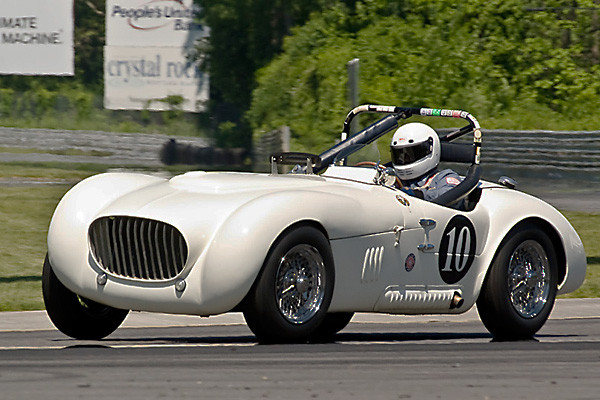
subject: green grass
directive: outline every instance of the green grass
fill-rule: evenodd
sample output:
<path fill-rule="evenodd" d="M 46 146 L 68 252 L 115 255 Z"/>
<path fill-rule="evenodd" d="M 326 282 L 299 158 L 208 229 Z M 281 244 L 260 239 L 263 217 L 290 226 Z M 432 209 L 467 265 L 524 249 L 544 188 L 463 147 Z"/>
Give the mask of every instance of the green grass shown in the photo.
<path fill-rule="evenodd" d="M 110 166 L 98 164 L 80 164 L 53 162 L 13 162 L 9 163 L 0 163 L 0 179 L 7 180 L 24 178 L 29 179 L 43 181 L 78 181 L 95 174 L 107 171 Z"/>
<path fill-rule="evenodd" d="M 62 112 L 55 110 L 49 110 L 41 115 L 34 116 L 32 112 L 26 112 L 11 110 L 4 113 L 0 112 L 0 126 L 18 128 L 84 130 L 116 132 L 164 134 L 180 136 L 208 136 L 210 120 L 207 114 L 199 113 L 186 113 L 179 111 L 153 112 L 149 111 L 114 111 L 94 108 L 83 115 L 77 115 L 73 110 Z"/>
<path fill-rule="evenodd" d="M 576 291 L 560 297 L 568 298 L 600 297 L 600 244 L 599 240 L 600 236 L 600 214 L 593 213 L 571 212 L 562 212 L 574 227 L 582 239 L 586 253 L 588 265 L 585 283 Z"/>
<path fill-rule="evenodd" d="M 68 190 L 69 186 L 63 185 L 37 187 L 2 187 L 0 191 L 0 244 L 0 311 L 17 310 L 35 310 L 44 308 L 41 295 L 41 269 L 46 250 L 46 238 L 48 226 L 53 210 L 64 193 Z"/>
<path fill-rule="evenodd" d="M 48 226 L 54 209 L 65 192 L 76 182 L 86 177 L 106 170 L 108 166 L 52 163 L 35 164 L 31 163 L 0 164 L 0 180 L 23 179 L 37 181 L 60 181 L 71 182 L 66 184 L 40 185 L 0 185 L 0 268 L 0 311 L 38 310 L 44 308 L 41 292 L 41 270 L 46 251 L 46 238 Z M 583 240 L 588 259 L 588 268 L 586 281 L 580 289 L 575 292 L 561 297 L 600 297 L 600 214 L 565 212 L 566 216 L 574 226 Z M 190 168 L 178 167 L 169 169 L 170 173 L 181 173 Z"/>

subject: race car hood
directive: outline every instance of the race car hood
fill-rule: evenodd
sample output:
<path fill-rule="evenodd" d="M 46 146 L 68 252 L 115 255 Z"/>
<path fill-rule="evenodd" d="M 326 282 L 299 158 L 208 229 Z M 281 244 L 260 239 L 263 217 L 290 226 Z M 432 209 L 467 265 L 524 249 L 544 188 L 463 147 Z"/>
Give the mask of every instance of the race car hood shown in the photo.
<path fill-rule="evenodd" d="M 132 191 L 114 200 L 102 210 L 101 215 L 133 215 L 161 220 L 168 216 L 169 220 L 180 215 L 182 222 L 191 218 L 190 212 L 202 211 L 203 215 L 215 217 L 225 215 L 238 208 L 247 202 L 270 193 L 288 190 L 308 189 L 323 183 L 323 179 L 313 176 L 302 179 L 290 179 L 285 176 L 274 176 L 245 173 L 219 173 L 191 172 L 173 178 L 160 184 L 143 187 Z"/>
<path fill-rule="evenodd" d="M 219 173 L 192 172 L 135 189 L 114 199 L 99 211 L 95 218 L 114 215 L 134 216 L 162 221 L 177 227 L 184 233 L 198 233 L 200 228 L 205 234 L 219 227 L 228 218 L 243 209 L 253 209 L 247 219 L 256 218 L 258 208 L 264 219 L 263 224 L 272 220 L 272 214 L 286 214 L 290 224 L 296 219 L 310 219 L 321 221 L 330 215 L 339 214 L 337 219 L 343 225 L 331 232 L 333 239 L 340 236 L 380 232 L 391 228 L 389 219 L 371 204 L 363 194 L 372 189 L 374 185 L 365 185 L 359 182 L 347 182 L 329 179 L 314 175 L 275 175 L 244 173 Z M 349 218 L 347 214 L 342 216 L 340 209 L 346 210 L 346 213 L 360 213 L 366 218 L 362 222 Z M 398 202 L 391 197 L 391 201 L 397 207 Z M 365 220 L 371 223 L 365 224 Z"/>

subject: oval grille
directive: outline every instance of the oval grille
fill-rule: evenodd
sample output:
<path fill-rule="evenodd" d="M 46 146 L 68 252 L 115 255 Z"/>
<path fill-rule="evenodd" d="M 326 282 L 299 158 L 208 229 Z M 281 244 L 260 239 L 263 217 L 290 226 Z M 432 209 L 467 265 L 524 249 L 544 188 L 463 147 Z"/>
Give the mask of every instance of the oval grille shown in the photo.
<path fill-rule="evenodd" d="M 183 271 L 188 255 L 187 245 L 180 231 L 168 224 L 150 219 L 122 216 L 111 216 L 109 217 L 102 217 L 94 221 L 89 228 L 89 238 L 91 251 L 95 259 L 105 272 L 122 277 L 145 280 L 165 280 L 173 278 Z"/>

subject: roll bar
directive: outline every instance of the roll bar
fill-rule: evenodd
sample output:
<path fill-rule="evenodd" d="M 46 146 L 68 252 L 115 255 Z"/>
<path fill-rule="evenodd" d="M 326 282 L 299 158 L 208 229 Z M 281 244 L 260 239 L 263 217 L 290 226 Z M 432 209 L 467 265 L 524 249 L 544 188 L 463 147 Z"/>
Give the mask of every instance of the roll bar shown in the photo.
<path fill-rule="evenodd" d="M 360 144 L 366 145 L 376 140 L 398 126 L 398 121 L 402 119 L 407 119 L 415 115 L 429 117 L 427 116 L 458 118 L 467 120 L 469 125 L 439 138 L 443 142 L 448 142 L 458 138 L 470 132 L 473 132 L 473 143 L 475 148 L 474 155 L 473 164 L 480 164 L 480 151 L 482 140 L 481 129 L 478 121 L 473 115 L 465 111 L 459 110 L 405 107 L 374 105 L 361 105 L 351 110 L 348 114 L 343 124 L 340 143 L 320 154 L 322 162 L 320 167 L 315 169 L 316 173 L 330 165 L 338 153 L 353 145 Z M 381 113 L 390 114 L 352 136 L 348 137 L 352 120 L 361 113 Z"/>
<path fill-rule="evenodd" d="M 318 172 L 331 164 L 335 158 L 337 154 L 351 146 L 358 144 L 369 144 L 398 126 L 398 122 L 402 119 L 406 119 L 412 116 L 460 118 L 467 121 L 468 125 L 439 138 L 443 145 L 473 131 L 473 144 L 468 151 L 458 151 L 458 144 L 452 144 L 445 149 L 445 154 L 460 154 L 460 159 L 455 160 L 462 162 L 472 162 L 464 180 L 457 186 L 435 200 L 434 203 L 448 206 L 456 203 L 468 195 L 477 185 L 482 173 L 480 162 L 482 135 L 479 123 L 473 115 L 463 110 L 459 110 L 371 105 L 362 105 L 350 110 L 344 122 L 341 137 L 341 142 L 321 154 L 321 165 L 313 170 Z M 352 120 L 361 113 L 381 113 L 390 114 L 352 136 L 348 137 Z"/>

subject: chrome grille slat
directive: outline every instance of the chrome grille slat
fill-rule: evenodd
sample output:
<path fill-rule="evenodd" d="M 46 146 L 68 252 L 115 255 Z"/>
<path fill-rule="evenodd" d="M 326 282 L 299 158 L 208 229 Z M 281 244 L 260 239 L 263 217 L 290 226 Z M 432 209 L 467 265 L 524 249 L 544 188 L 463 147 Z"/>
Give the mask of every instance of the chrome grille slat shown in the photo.
<path fill-rule="evenodd" d="M 148 254 L 149 265 L 152 266 L 156 265 L 153 249 L 151 245 L 153 238 L 152 240 L 152 235 L 154 226 L 149 224 L 147 232 L 148 234 L 146 238 L 147 242 L 144 242 L 145 247 Z M 156 274 L 156 268 L 152 268 L 151 271 L 151 275 L 150 279 L 160 279 Z"/>
<path fill-rule="evenodd" d="M 117 225 L 114 220 L 108 220 L 110 221 L 109 225 L 111 226 L 111 237 L 110 235 L 112 245 L 111 249 L 115 249 L 114 250 L 111 255 L 112 255 L 111 259 L 114 260 L 114 269 L 116 274 L 124 276 L 122 270 L 120 261 L 119 252 L 118 240 L 119 236 L 117 233 Z"/>
<path fill-rule="evenodd" d="M 170 247 L 175 250 L 171 253 L 172 260 L 171 258 L 171 265 L 176 265 L 177 263 L 178 248 L 176 247 L 175 242 L 175 234 L 172 230 L 170 236 Z"/>
<path fill-rule="evenodd" d="M 108 221 L 102 221 L 98 234 L 100 249 L 99 247 L 100 261 L 101 263 L 105 263 L 110 261 L 109 254 L 108 255 L 109 244 Z"/>
<path fill-rule="evenodd" d="M 115 221 L 115 225 L 117 226 L 117 230 L 119 233 L 118 237 L 118 241 L 119 245 L 117 253 L 117 257 L 119 257 L 122 274 L 124 276 L 129 276 L 127 269 L 127 264 L 125 255 L 124 236 L 124 228 L 125 220 L 120 218 Z"/>
<path fill-rule="evenodd" d="M 137 265 L 133 259 L 132 255 L 131 236 L 130 238 L 131 230 L 130 225 L 132 220 L 128 218 L 124 222 L 125 227 L 124 244 L 127 246 L 123 250 L 124 259 L 126 259 L 125 265 L 130 269 L 129 274 L 135 276 L 140 276 L 136 273 Z"/>
<path fill-rule="evenodd" d="M 156 258 L 158 265 L 158 270 L 161 279 L 164 279 L 164 269 L 163 264 L 161 258 L 161 251 L 160 253 L 161 246 L 156 246 L 155 248 L 156 254 Z M 161 228 L 160 224 L 155 226 L 154 235 L 154 242 L 158 244 L 160 241 L 160 232 Z"/>
<path fill-rule="evenodd" d="M 144 220 L 142 220 L 138 239 L 142 250 L 143 261 L 144 269 L 146 273 L 146 279 L 151 279 L 151 277 L 148 258 L 146 248 L 143 241 L 144 235 L 144 231 L 145 227 L 147 230 L 148 221 Z"/>
<path fill-rule="evenodd" d="M 187 247 L 185 242 L 182 236 L 178 236 L 179 243 L 178 252 L 180 258 L 180 262 L 184 262 L 185 264 L 185 260 L 187 259 Z"/>
<path fill-rule="evenodd" d="M 143 218 L 120 216 L 112 216 L 98 218 L 90 226 L 89 230 L 90 250 L 101 268 L 107 273 L 123 277 L 141 280 L 166 280 L 174 278 L 183 271 L 188 257 L 187 245 L 182 235 L 175 227 L 162 222 Z"/>

